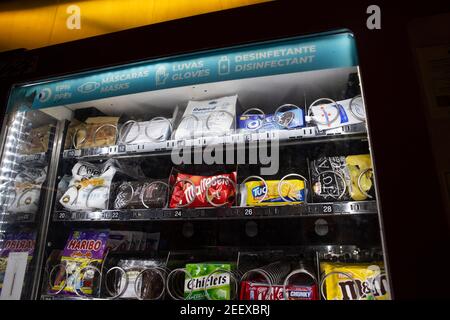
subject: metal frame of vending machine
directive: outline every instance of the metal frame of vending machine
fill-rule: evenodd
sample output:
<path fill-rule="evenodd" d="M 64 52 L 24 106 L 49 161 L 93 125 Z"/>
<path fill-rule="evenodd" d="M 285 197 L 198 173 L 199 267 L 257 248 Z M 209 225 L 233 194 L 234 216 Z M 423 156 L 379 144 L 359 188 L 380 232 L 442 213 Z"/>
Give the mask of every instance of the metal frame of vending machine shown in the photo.
<path fill-rule="evenodd" d="M 131 272 L 120 265 L 128 260 L 114 261 L 121 245 L 109 246 L 118 235 L 131 244 L 128 250 L 139 256 L 149 254 L 135 238 L 181 221 L 184 240 L 161 230 L 160 238 L 169 244 L 156 250 L 169 252 L 164 267 L 162 297 L 166 294 L 177 300 L 182 296 L 173 293 L 179 285 L 173 272 L 189 274 L 188 264 L 228 257 L 228 269 L 232 264 L 235 290 L 234 298 L 253 299 L 254 290 L 269 290 L 259 299 L 296 299 L 306 293 L 308 298 L 336 299 L 390 298 L 388 268 L 384 254 L 374 169 L 366 122 L 366 113 L 360 83 L 354 36 L 345 29 L 320 34 L 284 39 L 172 57 L 87 72 L 14 87 L 8 111 L 16 107 L 13 117 L 25 120 L 25 129 L 9 128 L 9 135 L 19 146 L 22 140 L 28 141 L 16 157 L 32 166 L 36 160 L 36 153 L 27 154 L 33 143 L 34 131 L 41 129 L 32 123 L 48 116 L 55 118 L 55 130 L 48 168 L 43 204 L 34 207 L 35 214 L 41 216 L 34 259 L 36 268 L 31 290 L 31 297 L 48 299 L 73 297 L 80 298 L 123 298 L 128 288 L 111 295 L 109 279 L 114 274 L 113 283 L 122 283 L 111 270 L 119 270 L 129 287 Z M 181 151 L 191 156 L 211 147 L 231 147 L 237 158 L 230 163 L 215 162 L 209 165 L 174 162 L 166 167 L 160 161 L 170 164 L 169 153 Z M 276 170 L 264 174 L 264 160 L 251 161 L 251 151 L 267 148 L 267 142 L 279 157 Z M 17 177 L 12 201 L 5 202 L 5 213 L 14 217 L 13 207 L 28 208 L 23 194 L 38 187 L 21 191 Z M 202 233 L 217 226 L 225 229 L 196 241 L 185 229 L 194 224 L 195 233 Z M 270 230 L 293 232 L 292 225 L 299 230 L 300 238 L 285 238 L 277 242 Z M 226 230 L 232 222 L 245 229 L 246 239 L 232 240 L 233 228 Z M 180 66 L 204 70 L 203 78 L 191 79 L 189 71 L 177 72 Z M 187 267 L 174 268 L 181 250 L 187 244 L 185 251 L 192 256 L 184 262 Z M 161 185 L 166 186 L 164 202 L 148 206 L 145 201 L 152 203 Z M 102 257 L 94 259 L 98 234 L 105 235 Z M 217 247 L 216 259 L 211 253 L 190 253 L 210 246 Z M 306 287 L 306 280 L 291 280 L 299 275 L 313 278 L 313 283 Z M 140 270 L 142 284 L 145 273 L 156 272 L 153 266 Z M 248 161 L 238 162 L 240 151 L 248 152 Z M 135 231 L 116 230 L 115 221 Z M 31 125 L 31 131 L 17 137 L 11 132 L 28 130 Z M 86 281 L 97 284 L 96 289 L 82 286 Z M 162 138 L 152 138 L 151 132 L 159 130 Z M 241 63 L 252 57 L 258 57 L 253 64 Z M 61 257 L 53 258 L 53 254 L 64 248 Z M 255 236 L 253 247 L 245 242 Z M 130 205 L 137 194 L 141 201 Z M 202 298 L 201 289 L 193 296 Z M 196 192 L 189 198 L 189 187 Z M 272 92 L 261 101 L 264 92 Z M 347 286 L 338 292 L 338 284 Z M 19 177 L 24 167 L 17 168 Z M 263 281 L 254 274 L 263 274 Z M 204 227 L 196 223 L 205 220 Z M 225 153 L 221 148 L 214 153 Z"/>
<path fill-rule="evenodd" d="M 384 259 L 389 279 L 390 297 L 414 295 L 409 289 L 416 285 L 409 274 L 402 273 L 404 259 L 411 255 L 414 246 L 403 247 L 397 237 L 398 227 L 403 226 L 405 216 L 395 216 L 401 207 L 385 190 L 393 191 L 389 178 L 380 171 L 395 172 L 395 166 L 382 151 L 383 140 L 391 139 L 378 131 L 385 119 L 379 112 L 381 98 L 377 96 L 377 82 L 381 76 L 370 77 L 368 71 L 375 71 L 368 61 L 371 39 L 366 30 L 361 28 L 351 13 L 336 7 L 345 24 L 355 36 L 361 62 L 355 66 L 357 76 L 347 80 L 348 97 L 355 98 L 354 89 L 364 82 L 366 87 L 360 93 L 367 107 L 367 122 L 370 124 L 365 137 L 356 139 L 356 150 L 368 150 L 371 155 L 375 187 L 370 190 L 375 201 L 313 202 L 296 206 L 274 207 L 251 207 L 233 206 L 229 209 L 177 209 L 171 208 L 115 210 L 110 209 L 69 211 L 58 206 L 57 189 L 63 175 L 69 173 L 76 161 L 81 160 L 103 163 L 111 156 L 122 159 L 141 158 L 138 154 L 158 154 L 166 160 L 170 146 L 144 144 L 143 146 L 113 144 L 100 147 L 68 150 L 64 145 L 68 135 L 70 123 L 60 110 L 55 111 L 59 118 L 51 129 L 47 149 L 39 154 L 49 162 L 44 189 L 48 190 L 41 199 L 35 227 L 37 231 L 36 248 L 31 264 L 35 276 L 25 280 L 27 287 L 21 298 L 44 299 L 77 299 L 118 298 L 101 279 L 96 292 L 85 293 L 82 286 L 70 295 L 59 295 L 65 288 L 48 288 L 48 284 L 61 275 L 61 258 L 71 231 L 109 228 L 118 231 L 141 232 L 151 233 L 158 230 L 170 236 L 162 241 L 165 248 L 159 258 L 164 267 L 157 269 L 141 268 L 139 275 L 143 280 L 147 272 L 174 281 L 186 272 L 188 263 L 215 262 L 220 255 L 233 269 L 225 271 L 236 284 L 244 278 L 251 284 L 248 272 L 263 267 L 263 275 L 275 281 L 273 285 L 269 282 L 266 298 L 279 291 L 287 274 L 281 276 L 273 270 L 283 270 L 283 265 L 270 265 L 285 259 L 305 259 L 307 267 L 302 264 L 297 268 L 315 275 L 317 284 L 328 286 L 333 275 L 333 269 L 326 271 L 330 275 L 327 280 L 319 262 L 363 263 Z M 291 19 L 285 25 L 261 26 L 260 30 L 252 30 L 250 21 L 255 12 L 267 17 L 276 12 L 291 15 L 282 4 L 270 3 L 174 21 L 17 54 L 18 60 L 39 61 L 21 75 L 14 74 L 4 83 L 11 84 L 26 84 L 18 94 L 28 93 L 26 87 L 35 85 L 43 87 L 59 79 L 95 76 L 95 72 L 104 72 L 162 62 L 171 58 L 195 57 L 230 50 L 242 50 L 257 45 L 265 46 L 308 37 L 332 35 L 338 31 L 322 32 L 330 29 L 330 25 L 342 26 L 341 19 L 337 20 L 334 14 L 324 14 L 331 19 L 318 21 L 310 17 L 304 17 L 310 24 L 299 29 Z M 280 131 L 282 138 L 287 140 L 285 157 L 290 158 L 293 151 L 307 153 L 312 128 L 307 126 L 297 130 Z M 130 256 L 129 252 L 109 253 L 102 263 L 77 274 L 84 277 L 88 272 L 99 272 L 105 278 L 111 275 L 110 269 L 122 275 L 127 269 L 119 264 L 121 256 Z M 362 127 L 346 126 L 331 135 L 316 136 L 317 141 L 330 139 L 335 145 L 334 155 L 347 156 L 337 145 L 359 131 Z M 205 26 L 228 21 L 237 18 L 229 33 L 217 28 L 215 37 L 186 37 L 203 31 Z M 187 102 L 200 91 L 192 89 L 179 93 L 184 99 L 180 109 L 165 117 L 180 118 Z M 46 104 L 46 91 L 39 91 L 35 97 L 23 96 L 24 105 Z M 244 183 L 246 177 L 253 175 L 253 169 L 238 167 L 236 184 Z M 351 282 L 342 285 L 357 298 L 361 298 L 363 292 L 358 292 L 358 284 L 350 276 Z M 371 251 L 352 245 L 350 239 L 356 235 L 361 243 L 367 242 L 369 247 L 382 247 L 382 256 L 377 248 Z M 86 82 L 78 84 L 72 94 L 93 91 L 99 89 Z M 228 137 L 235 142 L 244 143 L 253 136 L 237 131 Z M 145 38 L 161 39 L 161 47 L 138 44 L 132 41 Z M 274 233 L 266 223 L 272 219 L 287 233 Z M 307 242 L 329 233 L 341 234 L 333 240 Z M 71 111 L 86 109 L 96 105 L 80 101 L 70 102 L 79 105 Z M 16 157 L 25 163 L 38 160 L 35 154 L 25 156 L 21 154 Z M 186 298 L 186 294 L 170 291 L 165 297 L 176 299 Z M 94 111 L 87 115 L 76 114 L 79 119 L 110 114 Z M 170 30 L 182 30 L 175 42 L 169 39 Z M 368 284 L 378 290 L 380 276 L 375 276 Z M 198 237 L 206 239 L 204 249 L 197 252 Z M 25 214 L 18 225 L 24 226 L 33 215 Z M 205 92 L 216 88 L 200 83 L 199 88 Z M 409 212 L 417 212 L 422 209 L 420 205 L 407 207 Z M 251 106 L 244 102 L 243 110 L 236 111 L 236 118 Z M 190 175 L 201 175 L 204 168 L 196 170 L 191 168 Z M 334 274 L 347 275 L 350 269 L 338 269 Z M 70 64 L 54 58 L 58 55 L 65 55 Z M 2 143 L 6 138 L 7 125 L 2 126 Z M 297 95 L 296 104 L 304 103 L 305 96 Z M 118 121 L 122 125 L 135 119 L 126 117 Z M 87 52 L 94 48 L 105 48 L 93 55 Z M 133 253 L 142 260 L 151 258 L 141 253 Z M 240 85 L 247 89 L 252 89 L 244 80 Z M 170 170 L 169 177 L 176 176 L 179 171 Z M 405 230 L 405 238 L 412 240 L 413 236 Z M 262 107 L 264 113 L 275 112 L 269 108 Z M 164 163 L 149 164 L 159 166 L 164 172 Z M 304 174 L 311 181 L 309 167 Z M 28 111 L 31 117 L 35 117 L 33 108 Z M 377 37 L 374 46 L 379 45 L 381 40 Z M 210 99 L 217 99 L 221 95 L 211 95 Z M 312 10 L 318 10 L 315 4 L 310 4 Z M 226 94 L 232 94 L 232 88 L 227 88 Z M 240 28 L 247 28 L 248 32 L 239 32 Z M 103 103 L 102 110 L 111 110 Z M 365 224 L 377 227 L 364 229 Z M 355 4 L 355 10 L 365 8 Z M 282 79 L 282 83 L 289 83 L 289 79 Z M 296 234 L 299 229 L 308 231 Z M 194 87 L 198 83 L 186 83 Z M 260 85 L 267 86 L 262 79 Z"/>

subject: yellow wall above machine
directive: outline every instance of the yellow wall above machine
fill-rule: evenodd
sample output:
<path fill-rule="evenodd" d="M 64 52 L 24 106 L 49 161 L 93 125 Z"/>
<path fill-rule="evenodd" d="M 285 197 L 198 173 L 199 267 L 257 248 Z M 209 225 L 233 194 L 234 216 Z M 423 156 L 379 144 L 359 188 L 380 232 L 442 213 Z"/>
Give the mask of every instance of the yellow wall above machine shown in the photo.
<path fill-rule="evenodd" d="M 56 0 L 5 0 L 0 2 L 0 52 L 20 48 L 31 49 L 108 33 L 180 18 L 264 2 L 269 0 L 126 0 L 90 0 L 78 1 Z"/>

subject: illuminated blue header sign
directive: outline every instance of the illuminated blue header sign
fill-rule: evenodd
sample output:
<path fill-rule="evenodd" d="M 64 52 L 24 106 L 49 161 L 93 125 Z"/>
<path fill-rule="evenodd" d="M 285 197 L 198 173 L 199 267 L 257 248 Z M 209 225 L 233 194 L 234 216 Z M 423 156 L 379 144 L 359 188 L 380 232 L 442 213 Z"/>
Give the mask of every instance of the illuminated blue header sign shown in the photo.
<path fill-rule="evenodd" d="M 99 70 L 58 79 L 40 84 L 17 87 L 13 91 L 8 110 L 15 106 L 24 108 L 26 97 L 31 100 L 27 105 L 33 109 L 45 108 L 122 95 L 197 84 L 305 71 L 356 66 L 357 58 L 354 37 L 349 33 L 340 33 L 306 38 L 299 38 L 211 51 L 156 60 L 104 70 Z"/>

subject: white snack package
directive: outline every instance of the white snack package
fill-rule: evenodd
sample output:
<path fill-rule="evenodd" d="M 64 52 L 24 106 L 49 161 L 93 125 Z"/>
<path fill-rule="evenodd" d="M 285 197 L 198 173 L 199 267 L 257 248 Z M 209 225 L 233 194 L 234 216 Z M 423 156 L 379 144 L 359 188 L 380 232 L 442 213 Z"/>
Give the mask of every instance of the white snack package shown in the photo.
<path fill-rule="evenodd" d="M 136 163 L 123 164 L 114 159 L 111 159 L 99 166 L 86 162 L 81 161 L 76 163 L 72 169 L 72 177 L 70 181 L 69 186 L 59 201 L 66 209 L 73 210 L 100 210 L 107 209 L 110 193 L 111 185 L 115 174 L 119 172 L 123 175 L 137 179 L 144 176 L 141 167 Z"/>
<path fill-rule="evenodd" d="M 175 133 L 175 140 L 195 138 L 205 136 L 220 136 L 229 133 L 233 128 L 235 120 L 237 101 L 238 95 L 233 95 L 216 99 L 200 101 L 189 101 L 186 109 Z"/>
<path fill-rule="evenodd" d="M 79 161 L 81 162 L 76 163 L 72 169 L 72 178 L 69 184 L 69 187 L 59 201 L 64 207 L 70 210 L 106 209 L 108 203 L 111 184 L 117 168 L 111 164 L 105 163 L 104 167 L 98 167 L 90 163 Z"/>
<path fill-rule="evenodd" d="M 365 109 L 361 99 L 355 98 L 356 99 L 349 99 L 340 101 L 336 101 L 337 107 L 334 103 L 319 104 L 319 103 L 311 107 L 311 112 L 310 117 L 314 124 L 316 123 L 319 131 L 334 129 L 344 126 L 361 123 L 365 121 Z M 353 100 L 351 107 L 350 105 L 351 100 Z"/>

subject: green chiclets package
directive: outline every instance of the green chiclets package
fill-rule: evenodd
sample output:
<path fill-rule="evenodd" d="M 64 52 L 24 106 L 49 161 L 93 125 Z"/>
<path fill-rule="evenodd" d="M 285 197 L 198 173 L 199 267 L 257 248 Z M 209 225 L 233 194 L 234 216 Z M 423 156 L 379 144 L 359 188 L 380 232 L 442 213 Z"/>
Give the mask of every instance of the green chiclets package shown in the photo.
<path fill-rule="evenodd" d="M 206 300 L 207 298 L 205 291 L 205 287 L 211 300 L 230 300 L 230 274 L 225 271 L 231 271 L 231 264 L 211 263 L 196 263 L 194 264 L 186 264 L 186 271 L 190 274 L 192 278 L 187 275 L 185 277 L 185 282 L 184 295 L 186 300 Z M 214 273 L 211 277 L 207 277 L 213 273 Z M 224 270 L 223 272 L 216 270 Z"/>

